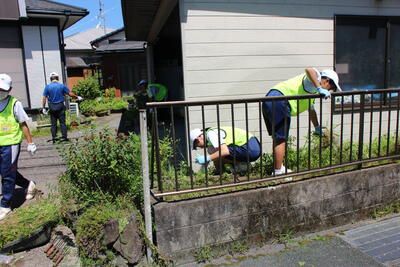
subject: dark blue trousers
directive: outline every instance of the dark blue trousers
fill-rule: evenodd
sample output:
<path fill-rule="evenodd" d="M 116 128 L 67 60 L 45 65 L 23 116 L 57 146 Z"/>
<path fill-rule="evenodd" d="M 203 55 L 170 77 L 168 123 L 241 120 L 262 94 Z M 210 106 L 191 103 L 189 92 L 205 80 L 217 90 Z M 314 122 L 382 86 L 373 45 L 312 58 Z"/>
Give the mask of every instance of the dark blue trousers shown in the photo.
<path fill-rule="evenodd" d="M 30 181 L 24 178 L 17 170 L 18 161 L 20 150 L 20 144 L 15 144 L 17 145 L 0 146 L 0 172 L 2 179 L 2 194 L 3 196 L 1 200 L 0 206 L 4 208 L 9 208 L 10 206 L 11 200 L 14 194 L 15 188 L 15 184 L 23 188 L 28 188 Z"/>

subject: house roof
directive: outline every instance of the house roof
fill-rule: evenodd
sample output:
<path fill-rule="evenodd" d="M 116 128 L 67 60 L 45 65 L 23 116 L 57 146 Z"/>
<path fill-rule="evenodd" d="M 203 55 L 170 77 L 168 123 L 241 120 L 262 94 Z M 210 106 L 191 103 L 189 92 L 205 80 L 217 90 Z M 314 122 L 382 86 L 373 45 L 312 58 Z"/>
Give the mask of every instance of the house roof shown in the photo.
<path fill-rule="evenodd" d="M 71 26 L 89 13 L 90 12 L 86 9 L 49 0 L 25 0 L 27 15 L 28 13 L 28 17 L 47 18 L 54 18 L 58 19 L 61 30 L 64 30 Z"/>
<path fill-rule="evenodd" d="M 66 66 L 69 68 L 85 68 L 89 67 L 81 57 L 66 57 Z"/>
<path fill-rule="evenodd" d="M 132 41 L 120 40 L 120 41 L 110 44 L 103 45 L 96 48 L 96 53 L 101 53 L 120 52 L 139 52 L 144 50 L 144 41 Z M 137 51 L 132 51 L 132 50 L 136 50 Z"/>
<path fill-rule="evenodd" d="M 144 40 L 150 42 L 154 41 L 174 8 L 178 4 L 178 0 L 129 0 L 121 0 L 126 35 L 126 39 L 130 41 Z"/>
<path fill-rule="evenodd" d="M 64 41 L 66 45 L 64 50 L 92 50 L 92 48 L 91 44 L 92 40 L 98 39 L 103 36 L 106 36 L 104 35 L 104 31 L 102 28 L 92 28 L 85 31 L 74 34 L 65 38 Z M 114 28 L 106 28 L 105 31 L 108 33 L 114 32 Z"/>
<path fill-rule="evenodd" d="M 125 28 L 120 28 L 118 29 L 117 29 L 106 34 L 99 37 L 95 39 L 91 39 L 93 40 L 91 41 L 90 42 L 91 45 L 106 39 L 114 35 L 123 31 L 124 29 Z"/>

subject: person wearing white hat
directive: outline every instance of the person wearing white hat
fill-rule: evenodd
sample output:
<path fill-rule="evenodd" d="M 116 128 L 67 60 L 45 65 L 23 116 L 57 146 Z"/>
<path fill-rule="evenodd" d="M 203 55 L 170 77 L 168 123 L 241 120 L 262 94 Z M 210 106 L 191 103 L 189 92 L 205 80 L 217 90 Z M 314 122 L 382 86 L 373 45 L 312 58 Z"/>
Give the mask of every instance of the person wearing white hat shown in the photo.
<path fill-rule="evenodd" d="M 205 134 L 200 128 L 193 129 L 190 133 L 190 144 L 192 149 L 206 146 L 209 154 L 207 155 L 196 155 L 195 162 L 199 164 L 205 164 L 213 160 L 215 168 L 219 169 L 219 161 L 221 158 L 223 169 L 225 163 L 234 163 L 234 157 L 237 164 L 236 169 L 238 170 L 247 168 L 247 161 L 252 162 L 259 158 L 261 151 L 260 142 L 256 137 L 242 129 L 229 127 L 230 126 L 221 126 L 219 131 L 217 127 L 213 127 L 205 129 Z"/>
<path fill-rule="evenodd" d="M 264 120 L 266 124 L 269 135 L 273 137 L 273 142 L 275 158 L 275 174 L 280 174 L 291 171 L 284 166 L 283 163 L 290 125 L 291 116 L 296 116 L 303 111 L 308 110 L 310 114 L 310 118 L 315 128 L 314 134 L 323 135 L 321 127 L 318 121 L 317 115 L 314 109 L 314 103 L 315 99 L 301 99 L 297 100 L 265 101 L 262 106 Z M 324 99 L 330 98 L 330 91 L 341 91 L 339 84 L 339 78 L 336 72 L 328 69 L 320 71 L 314 68 L 306 68 L 304 73 L 282 82 L 272 87 L 266 96 L 290 96 L 310 94 L 318 94 L 322 95 Z M 272 136 L 272 130 L 274 127 L 274 136 Z"/>
<path fill-rule="evenodd" d="M 0 74 L 0 170 L 2 186 L 2 198 L 0 204 L 0 220 L 4 219 L 11 211 L 10 205 L 15 191 L 15 184 L 27 190 L 26 199 L 32 199 L 36 191 L 36 185 L 33 181 L 29 181 L 20 174 L 17 169 L 20 150 L 21 141 L 24 134 L 28 144 L 27 151 L 33 155 L 37 149 L 35 144 L 32 141 L 29 129 L 26 122 L 29 118 L 23 108 L 22 103 L 12 96 L 9 95 L 12 88 L 12 80 L 10 76 L 6 74 Z"/>
<path fill-rule="evenodd" d="M 49 77 L 51 82 L 44 88 L 42 103 L 43 104 L 42 113 L 46 115 L 47 113 L 45 106 L 47 101 L 49 106 L 50 112 L 51 126 L 52 140 L 54 144 L 58 140 L 57 135 L 57 119 L 60 123 L 60 125 L 62 136 L 61 141 L 69 141 L 67 135 L 67 127 L 65 123 L 66 120 L 65 113 L 66 108 L 64 104 L 66 94 L 72 97 L 77 98 L 80 102 L 83 98 L 74 94 L 63 84 L 59 82 L 59 76 L 56 72 L 52 72 Z"/>

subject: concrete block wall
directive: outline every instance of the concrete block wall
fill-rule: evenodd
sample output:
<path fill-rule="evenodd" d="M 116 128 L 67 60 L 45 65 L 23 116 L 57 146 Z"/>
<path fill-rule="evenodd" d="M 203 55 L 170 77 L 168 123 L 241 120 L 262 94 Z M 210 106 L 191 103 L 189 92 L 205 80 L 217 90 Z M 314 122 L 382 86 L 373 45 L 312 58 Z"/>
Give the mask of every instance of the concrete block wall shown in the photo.
<path fill-rule="evenodd" d="M 167 203 L 163 202 L 154 205 L 157 244 L 160 250 L 167 255 L 173 257 L 180 263 L 193 261 L 193 253 L 198 249 L 206 245 L 221 244 L 244 238 L 256 237 L 262 234 L 278 233 L 290 229 L 304 230 L 321 228 L 332 225 L 338 225 L 364 216 L 369 213 L 372 208 L 400 200 L 400 165 L 394 164 L 384 166 L 328 176 L 276 186 L 190 200 Z"/>

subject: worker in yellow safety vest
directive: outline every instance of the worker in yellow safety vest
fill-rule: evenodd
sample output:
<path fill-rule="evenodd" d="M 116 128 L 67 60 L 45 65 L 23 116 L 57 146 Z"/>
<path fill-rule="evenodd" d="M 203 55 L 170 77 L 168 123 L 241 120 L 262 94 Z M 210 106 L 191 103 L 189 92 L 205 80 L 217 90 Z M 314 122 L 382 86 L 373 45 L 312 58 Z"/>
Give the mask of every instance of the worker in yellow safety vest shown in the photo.
<path fill-rule="evenodd" d="M 15 184 L 27 190 L 25 198 L 28 200 L 33 198 L 36 191 L 36 185 L 33 181 L 27 180 L 17 169 L 21 143 L 24 134 L 27 141 L 27 151 L 33 155 L 36 150 L 36 146 L 32 141 L 29 129 L 26 122 L 29 118 L 25 111 L 21 102 L 9 94 L 12 88 L 12 80 L 10 76 L 6 74 L 0 74 L 0 169 L 2 188 L 2 196 L 0 204 L 0 220 L 4 219 L 11 211 L 11 202 L 15 192 Z"/>
<path fill-rule="evenodd" d="M 244 171 L 247 167 L 247 160 L 250 162 L 257 160 L 260 156 L 261 151 L 260 142 L 256 137 L 242 129 L 222 126 L 218 129 L 217 127 L 213 127 L 205 129 L 205 134 L 200 128 L 193 129 L 190 133 L 190 144 L 193 150 L 200 146 L 202 148 L 207 147 L 208 155 L 196 155 L 195 162 L 199 164 L 205 164 L 213 160 L 215 168 L 218 168 L 220 158 L 222 159 L 222 168 L 226 162 L 230 164 L 236 162 L 235 170 Z"/>
<path fill-rule="evenodd" d="M 138 87 L 142 89 L 146 89 L 147 90 L 148 100 L 157 102 L 166 101 L 168 97 L 168 91 L 167 87 L 161 84 L 155 83 L 148 83 L 147 80 L 142 80 L 138 83 Z"/>
<path fill-rule="evenodd" d="M 269 134 L 273 139 L 273 146 L 275 157 L 275 174 L 277 175 L 292 171 L 286 168 L 283 163 L 290 125 L 291 116 L 295 116 L 303 111 L 308 110 L 310 114 L 310 118 L 315 128 L 315 133 L 319 135 L 323 135 L 314 107 L 314 99 L 300 99 L 297 106 L 297 100 L 265 101 L 262 106 L 264 119 Z M 330 98 L 330 90 L 335 91 L 341 91 L 338 75 L 335 71 L 329 69 L 321 71 L 314 68 L 306 68 L 304 73 L 277 84 L 268 92 L 266 96 L 290 96 L 312 94 L 318 94 L 322 95 L 324 99 Z M 274 137 L 272 132 L 274 128 Z"/>

